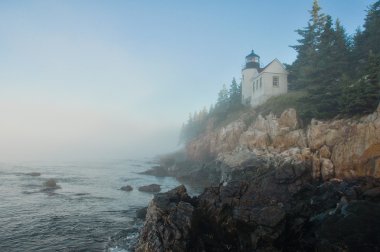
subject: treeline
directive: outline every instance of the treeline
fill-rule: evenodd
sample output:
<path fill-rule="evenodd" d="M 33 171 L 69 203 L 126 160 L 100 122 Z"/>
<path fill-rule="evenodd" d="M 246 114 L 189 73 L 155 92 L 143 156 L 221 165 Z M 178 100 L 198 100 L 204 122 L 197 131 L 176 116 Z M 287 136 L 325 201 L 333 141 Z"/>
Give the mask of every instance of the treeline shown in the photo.
<path fill-rule="evenodd" d="M 306 93 L 295 103 L 300 104 L 297 108 L 301 118 L 308 122 L 311 118 L 324 119 L 332 118 L 338 115 L 349 116 L 374 112 L 380 100 L 380 0 L 377 1 L 368 8 L 363 27 L 350 36 L 346 32 L 339 20 L 333 20 L 331 16 L 322 13 L 318 1 L 314 0 L 310 18 L 306 27 L 296 31 L 300 36 L 298 45 L 292 46 L 297 52 L 297 57 L 292 65 L 287 65 L 289 90 L 302 91 Z M 225 119 L 227 115 L 241 109 L 241 84 L 237 84 L 234 78 L 228 90 L 224 85 L 218 96 L 215 106 L 190 114 L 188 121 L 183 124 L 180 136 L 180 142 L 185 142 L 198 136 L 207 129 L 208 124 L 216 125 Z"/>
<path fill-rule="evenodd" d="M 323 119 L 331 118 L 337 115 L 351 115 L 373 112 L 378 104 L 380 97 L 380 1 L 377 1 L 369 7 L 362 30 L 358 29 L 354 35 L 348 36 L 339 20 L 332 21 L 331 16 L 322 13 L 318 1 L 314 0 L 310 19 L 306 27 L 296 31 L 300 36 L 298 45 L 292 46 L 298 53 L 297 58 L 293 64 L 288 66 L 289 76 L 289 89 L 298 90 L 306 90 L 307 94 L 301 101 L 302 107 L 300 113 L 304 119 L 318 118 Z"/>
<path fill-rule="evenodd" d="M 206 130 L 207 126 L 213 127 L 218 124 L 225 119 L 226 115 L 234 112 L 242 108 L 241 99 L 241 83 L 238 84 L 234 77 L 228 89 L 224 84 L 223 88 L 219 91 L 217 100 L 215 105 L 211 105 L 209 109 L 205 107 L 201 110 L 189 115 L 188 121 L 182 125 L 180 136 L 180 142 L 185 142 L 196 137 Z M 211 123 L 213 125 L 208 125 Z"/>

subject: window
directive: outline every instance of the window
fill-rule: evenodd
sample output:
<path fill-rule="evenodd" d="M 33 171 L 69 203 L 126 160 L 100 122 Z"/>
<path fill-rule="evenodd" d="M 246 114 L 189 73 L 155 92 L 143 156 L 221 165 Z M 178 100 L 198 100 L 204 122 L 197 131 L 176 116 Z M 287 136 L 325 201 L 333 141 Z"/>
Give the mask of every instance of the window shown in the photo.
<path fill-rule="evenodd" d="M 273 87 L 279 87 L 279 76 L 273 76 Z"/>
<path fill-rule="evenodd" d="M 256 91 L 258 88 L 258 81 L 256 81 Z"/>
<path fill-rule="evenodd" d="M 262 87 L 262 78 L 260 76 L 260 90 Z"/>

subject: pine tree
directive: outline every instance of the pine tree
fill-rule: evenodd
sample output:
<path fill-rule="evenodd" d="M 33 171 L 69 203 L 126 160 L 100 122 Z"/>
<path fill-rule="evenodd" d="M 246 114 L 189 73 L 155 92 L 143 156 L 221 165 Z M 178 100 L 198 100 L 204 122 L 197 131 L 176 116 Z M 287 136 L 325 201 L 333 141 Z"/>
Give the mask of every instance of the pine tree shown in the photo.
<path fill-rule="evenodd" d="M 241 94 L 240 87 L 237 83 L 235 78 L 233 78 L 233 79 L 230 86 L 229 93 L 229 100 L 231 109 L 236 109 L 236 108 L 240 107 L 241 101 Z"/>
<path fill-rule="evenodd" d="M 228 91 L 225 84 L 223 84 L 223 86 L 221 90 L 220 90 L 218 94 L 217 105 L 219 107 L 223 107 L 227 106 L 227 105 L 229 102 L 229 98 Z"/>
<path fill-rule="evenodd" d="M 326 21 L 324 25 L 323 30 L 320 36 L 320 41 L 317 47 L 317 53 L 315 57 L 313 74 L 310 74 L 309 79 L 309 84 L 307 88 L 309 95 L 303 102 L 306 104 L 304 113 L 306 113 L 310 116 L 320 118 L 331 118 L 339 113 L 339 101 L 341 93 L 341 82 L 343 74 L 347 71 L 349 52 L 347 38 L 344 29 L 337 19 L 334 30 L 332 19 L 330 16 L 326 16 Z"/>
<path fill-rule="evenodd" d="M 352 115 L 366 113 L 370 113 L 374 111 L 378 105 L 380 100 L 380 58 L 374 54 L 370 52 L 367 63 L 364 75 L 357 81 L 351 84 L 348 80 L 343 87 L 343 92 L 341 102 L 341 111 L 343 114 Z"/>
<path fill-rule="evenodd" d="M 354 42 L 353 55 L 352 62 L 358 62 L 358 64 L 353 66 L 352 71 L 356 73 L 356 77 L 360 78 L 366 70 L 370 52 L 375 55 L 380 55 L 380 1 L 377 1 L 368 9 L 366 19 L 365 17 L 364 30 L 362 31 L 358 29 L 354 37 Z"/>
<path fill-rule="evenodd" d="M 314 70 L 315 68 L 314 63 L 317 53 L 317 48 L 320 42 L 320 38 L 323 28 L 325 21 L 325 15 L 320 13 L 321 8 L 320 7 L 317 0 L 314 0 L 312 10 L 310 11 L 311 17 L 308 23 L 307 27 L 295 31 L 302 37 L 298 41 L 299 44 L 291 47 L 295 49 L 298 53 L 297 58 L 289 69 L 289 78 L 291 82 L 290 89 L 301 89 L 306 87 L 310 84 L 309 77 L 314 74 Z"/>

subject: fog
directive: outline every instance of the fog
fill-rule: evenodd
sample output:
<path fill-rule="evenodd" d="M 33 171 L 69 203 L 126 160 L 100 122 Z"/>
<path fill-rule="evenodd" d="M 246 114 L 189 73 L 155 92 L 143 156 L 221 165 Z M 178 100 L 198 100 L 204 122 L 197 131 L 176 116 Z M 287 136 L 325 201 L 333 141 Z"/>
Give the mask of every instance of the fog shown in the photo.
<path fill-rule="evenodd" d="M 297 38 L 295 30 L 309 18 L 304 10 L 310 7 L 309 1 L 293 4 L 292 18 L 283 9 L 289 8 L 287 3 L 281 3 L 282 7 L 272 8 L 279 1 L 234 3 L 227 1 L 196 2 L 181 4 L 176 1 L 151 2 L 146 1 L 0 1 L 0 162 L 37 160 L 83 160 L 148 157 L 178 149 L 178 136 L 182 122 L 186 121 L 189 113 L 210 106 L 216 99 L 217 94 L 223 84 L 229 84 L 233 77 L 240 79 L 240 69 L 246 55 L 252 49 L 259 53 L 264 65 L 274 58 L 279 58 L 282 62 L 291 63 L 296 54 L 288 45 L 294 44 Z M 350 33 L 361 23 L 367 1 L 351 3 L 351 10 L 358 12 L 340 16 Z M 329 4 L 326 0 L 322 5 L 331 9 L 325 10 L 333 15 L 339 12 L 342 3 Z M 276 20 L 284 20 L 278 30 L 278 23 L 268 20 L 264 14 L 275 10 Z M 252 16 L 252 9 L 259 9 L 263 11 Z M 266 25 L 262 25 L 262 20 L 267 20 Z"/>
<path fill-rule="evenodd" d="M 15 102 L 11 101 L 0 101 L 0 113 L 2 117 L 0 136 L 2 140 L 0 146 L 0 161 L 28 161 L 51 160 L 95 160 L 107 158 L 124 158 L 151 156 L 163 152 L 172 150 L 176 148 L 178 128 L 172 125 L 163 123 L 157 124 L 147 121 L 132 119 L 105 111 L 98 111 L 88 107 L 72 106 L 65 106 L 32 101 Z"/>

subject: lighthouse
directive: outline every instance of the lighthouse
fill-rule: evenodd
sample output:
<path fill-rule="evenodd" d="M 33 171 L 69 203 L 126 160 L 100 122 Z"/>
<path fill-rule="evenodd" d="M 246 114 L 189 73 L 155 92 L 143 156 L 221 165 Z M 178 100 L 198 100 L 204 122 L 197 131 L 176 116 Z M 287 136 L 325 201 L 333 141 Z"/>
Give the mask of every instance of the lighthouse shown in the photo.
<path fill-rule="evenodd" d="M 245 64 L 242 70 L 242 103 L 245 104 L 249 104 L 251 99 L 251 94 L 253 79 L 259 74 L 260 68 L 260 56 L 255 53 L 253 49 L 250 54 L 248 54 L 245 58 Z"/>
<path fill-rule="evenodd" d="M 287 93 L 288 82 L 287 81 L 288 72 L 286 70 L 283 64 L 277 59 L 275 59 L 265 66 L 261 68 L 260 63 L 260 56 L 253 51 L 245 57 L 245 63 L 242 70 L 242 96 L 241 98 L 242 104 L 247 105 L 254 107 L 262 104 L 271 97 L 276 96 Z"/>

